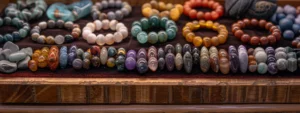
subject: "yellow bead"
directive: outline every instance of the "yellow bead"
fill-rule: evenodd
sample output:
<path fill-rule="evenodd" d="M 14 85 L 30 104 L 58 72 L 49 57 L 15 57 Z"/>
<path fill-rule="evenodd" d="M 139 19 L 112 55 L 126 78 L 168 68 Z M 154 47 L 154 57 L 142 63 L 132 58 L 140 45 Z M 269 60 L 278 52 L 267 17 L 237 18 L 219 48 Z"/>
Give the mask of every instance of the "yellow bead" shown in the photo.
<path fill-rule="evenodd" d="M 199 22 L 200 28 L 206 28 L 206 22 L 204 20 L 200 20 Z"/>
<path fill-rule="evenodd" d="M 190 31 L 192 30 L 186 30 L 184 31 L 183 32 L 183 36 L 186 37 L 187 37 L 187 34 L 192 32 Z"/>
<path fill-rule="evenodd" d="M 218 37 L 215 36 L 211 38 L 212 47 L 213 46 L 218 46 L 219 45 L 219 41 Z"/>
<path fill-rule="evenodd" d="M 34 72 L 38 70 L 38 66 L 36 61 L 34 60 L 30 60 L 28 63 L 28 68 L 32 71 Z"/>
<path fill-rule="evenodd" d="M 151 16 L 155 16 L 153 15 L 159 16 L 160 13 L 159 12 L 157 9 L 152 9 L 152 13 Z"/>
<path fill-rule="evenodd" d="M 41 55 L 40 57 L 39 55 L 38 61 L 38 65 L 40 68 L 44 68 L 47 67 L 47 57 L 43 55 Z"/>
<path fill-rule="evenodd" d="M 158 2 L 155 0 L 151 0 L 153 1 L 150 1 L 151 6 L 155 9 L 158 9 L 159 5 L 158 7 Z"/>
<path fill-rule="evenodd" d="M 221 34 L 217 36 L 220 44 L 224 44 L 226 42 L 227 38 L 227 37 Z"/>
<path fill-rule="evenodd" d="M 162 17 L 166 17 L 169 18 L 170 12 L 168 11 L 163 11 L 158 15 L 162 18 Z"/>
<path fill-rule="evenodd" d="M 165 11 L 166 9 L 166 4 L 165 3 L 160 1 L 159 3 L 158 1 L 159 8 L 157 8 L 161 11 Z"/>
<path fill-rule="evenodd" d="M 107 61 L 107 67 L 110 67 L 111 68 L 115 66 L 115 59 L 113 58 L 109 58 Z"/>
<path fill-rule="evenodd" d="M 39 57 L 41 54 L 42 53 L 34 52 L 32 55 L 32 60 L 35 60 L 37 62 Z"/>
<path fill-rule="evenodd" d="M 166 5 L 166 9 L 169 10 L 170 10 L 174 7 L 173 4 L 169 3 Z"/>
<path fill-rule="evenodd" d="M 178 20 L 180 17 L 180 11 L 176 8 L 174 8 L 170 10 L 170 18 L 174 21 L 178 21 Z"/>
<path fill-rule="evenodd" d="M 194 30 L 194 24 L 192 22 L 188 22 L 188 24 L 187 22 L 185 26 L 189 27 L 191 29 L 189 30 Z"/>
<path fill-rule="evenodd" d="M 175 7 L 176 8 L 179 10 L 180 14 L 184 13 L 183 12 L 183 6 L 180 4 L 176 4 Z"/>
<path fill-rule="evenodd" d="M 200 23 L 199 25 L 198 21 L 193 21 L 192 24 L 193 22 L 193 26 L 194 30 L 196 30 L 200 28 Z"/>
<path fill-rule="evenodd" d="M 146 17 L 150 17 L 152 14 L 153 13 L 151 8 L 149 7 L 145 7 L 147 8 L 142 9 L 142 14 Z"/>
<path fill-rule="evenodd" d="M 151 4 L 150 3 L 147 3 L 143 4 L 141 9 L 148 8 L 146 7 L 152 8 Z"/>
<path fill-rule="evenodd" d="M 212 29 L 213 23 L 212 21 L 207 21 L 206 24 L 206 28 L 211 29 Z"/>
<path fill-rule="evenodd" d="M 200 36 L 196 36 L 195 38 L 194 36 L 193 42 L 194 46 L 199 47 L 202 45 L 203 41 L 201 37 Z"/>
<path fill-rule="evenodd" d="M 210 47 L 211 45 L 211 39 L 208 37 L 204 37 L 203 40 L 203 45 L 206 47 Z"/>
<path fill-rule="evenodd" d="M 195 36 L 195 34 L 191 32 L 186 35 L 186 40 L 189 42 L 193 42 L 193 40 Z"/>

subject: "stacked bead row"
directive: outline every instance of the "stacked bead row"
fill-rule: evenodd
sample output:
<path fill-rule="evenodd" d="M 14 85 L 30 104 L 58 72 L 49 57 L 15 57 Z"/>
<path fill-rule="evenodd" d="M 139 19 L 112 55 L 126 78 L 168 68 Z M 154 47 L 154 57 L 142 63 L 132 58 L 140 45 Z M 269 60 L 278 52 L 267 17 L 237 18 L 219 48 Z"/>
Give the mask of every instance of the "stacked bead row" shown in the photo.
<path fill-rule="evenodd" d="M 148 20 L 147 18 L 143 18 L 139 21 L 136 21 L 132 23 L 131 33 L 134 38 L 135 36 L 140 44 L 144 44 L 147 42 L 154 44 L 158 42 L 162 43 L 168 41 L 166 40 L 170 40 L 174 39 L 178 30 L 178 29 L 175 22 L 172 20 L 167 19 L 169 18 L 164 17 L 160 18 L 157 16 L 151 16 Z M 151 32 L 147 34 L 145 31 L 146 30 L 159 28 L 160 27 L 165 29 L 165 31 L 159 31 L 158 33 L 154 32 Z"/>
<path fill-rule="evenodd" d="M 228 31 L 226 27 L 227 26 L 222 25 L 217 22 L 207 21 L 201 20 L 198 22 L 199 21 L 188 22 L 183 28 L 183 35 L 187 41 L 192 43 L 195 45 L 193 46 L 200 47 L 202 44 L 206 47 L 215 46 L 219 46 L 217 45 L 223 44 L 227 41 L 228 35 Z M 192 32 L 200 28 L 204 28 L 211 29 L 218 32 L 219 33 L 218 35 L 211 38 L 209 37 L 204 37 L 202 40 L 202 37 L 194 35 L 196 34 Z"/>
<path fill-rule="evenodd" d="M 20 19 L 16 17 L 12 19 L 13 18 L 7 17 L 3 18 L 5 19 L 0 18 L 0 27 L 5 26 L 3 25 L 9 26 L 13 26 L 19 29 L 18 31 L 14 31 L 13 33 L 8 33 L 3 36 L 4 35 L 0 35 L 0 43 L 4 43 L 9 41 L 13 42 L 14 41 L 18 41 L 26 37 L 28 34 L 30 30 L 30 25 L 22 20 L 20 20 Z"/>
<path fill-rule="evenodd" d="M 66 22 L 62 21 L 64 20 L 59 20 L 55 22 L 54 20 L 49 20 L 48 22 L 42 21 L 44 22 L 41 22 L 31 30 L 31 39 L 36 42 L 42 44 L 56 44 L 60 45 L 64 43 L 69 43 L 79 38 L 81 34 L 81 30 L 79 25 L 77 24 L 72 24 L 74 23 L 70 21 Z M 47 28 L 51 29 L 56 28 L 60 28 L 58 29 L 64 28 L 68 30 L 70 30 L 73 32 L 70 34 L 68 34 L 64 36 L 62 35 L 56 35 L 55 37 L 51 36 L 49 36 L 41 35 L 42 30 L 48 29 Z"/>
<path fill-rule="evenodd" d="M 110 21 L 106 19 L 102 21 L 98 20 L 96 20 L 92 23 L 93 22 L 88 23 L 83 29 L 83 38 L 90 44 L 94 44 L 96 43 L 101 46 L 107 44 L 107 45 L 111 45 L 115 43 L 119 43 L 123 40 L 128 36 L 128 30 L 126 26 L 122 23 L 118 22 L 119 21 L 113 20 Z M 106 36 L 102 35 L 104 34 L 99 34 L 96 36 L 93 32 L 101 30 L 101 29 L 106 30 L 110 29 L 116 31 L 114 34 L 110 33 L 106 34 Z"/>
<path fill-rule="evenodd" d="M 94 6 L 92 8 L 92 16 L 94 20 L 98 20 L 96 19 L 102 20 L 106 19 L 113 20 L 121 20 L 125 17 L 129 15 L 132 10 L 132 7 L 127 2 L 123 2 L 120 0 L 112 0 L 106 1 L 108 0 L 104 0 L 100 2 L 96 2 Z M 114 11 L 116 12 L 111 11 L 106 14 L 100 11 L 107 8 L 119 8 L 121 9 Z"/>
<path fill-rule="evenodd" d="M 43 47 L 40 51 L 39 49 L 34 51 L 34 53 L 32 55 L 32 61 L 31 59 L 28 63 L 28 68 L 32 71 L 34 72 L 38 70 L 38 68 L 44 68 L 49 67 L 52 71 L 56 70 L 58 66 L 60 63 L 59 54 L 59 50 L 57 46 L 53 46 L 49 49 L 48 47 Z"/>
<path fill-rule="evenodd" d="M 161 1 L 157 2 L 156 0 L 153 0 L 149 2 L 151 3 L 146 3 L 142 5 L 142 13 L 144 16 L 149 18 L 150 17 L 155 15 L 159 15 L 161 17 L 167 17 L 173 20 L 174 21 L 178 21 L 180 17 L 183 12 L 183 6 L 179 4 L 176 4 L 174 5 L 170 3 L 165 4 L 165 3 Z"/>

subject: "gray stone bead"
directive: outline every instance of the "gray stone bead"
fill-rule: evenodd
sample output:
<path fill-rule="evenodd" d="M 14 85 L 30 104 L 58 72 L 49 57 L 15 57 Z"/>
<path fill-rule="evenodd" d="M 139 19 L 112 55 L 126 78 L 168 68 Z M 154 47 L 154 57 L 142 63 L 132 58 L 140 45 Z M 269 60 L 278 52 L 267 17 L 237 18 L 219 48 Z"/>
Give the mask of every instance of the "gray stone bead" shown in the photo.
<path fill-rule="evenodd" d="M 30 32 L 30 34 L 32 34 L 36 33 L 40 34 L 40 30 L 38 29 L 33 28 Z"/>
<path fill-rule="evenodd" d="M 96 2 L 95 5 L 97 9 L 98 10 L 102 10 L 103 7 L 101 3 L 100 2 Z"/>
<path fill-rule="evenodd" d="M 55 26 L 55 21 L 53 20 L 48 20 L 48 23 L 47 21 L 48 28 L 54 28 Z"/>
<path fill-rule="evenodd" d="M 9 41 L 7 42 L 3 45 L 3 50 L 7 49 L 11 50 L 12 53 L 18 52 L 19 50 L 19 46 Z"/>
<path fill-rule="evenodd" d="M 46 37 L 44 35 L 40 35 L 37 39 L 37 42 L 41 44 L 43 44 L 47 41 L 45 41 Z"/>
<path fill-rule="evenodd" d="M 246 73 L 248 69 L 248 55 L 246 51 L 239 51 L 238 55 L 239 59 L 240 66 L 239 64 L 240 67 L 240 71 L 243 73 Z"/>
<path fill-rule="evenodd" d="M 277 52 L 276 51 L 275 58 L 277 59 L 284 58 L 282 59 L 287 59 L 287 54 L 285 52 L 281 51 Z"/>
<path fill-rule="evenodd" d="M 122 20 L 124 16 L 121 10 L 118 10 L 115 12 L 116 20 Z"/>
<path fill-rule="evenodd" d="M 0 54 L 2 54 L 0 55 L 5 58 L 2 59 L 8 59 L 9 55 L 12 54 L 11 50 L 9 49 L 6 49 L 2 50 Z"/>
<path fill-rule="evenodd" d="M 93 20 L 97 20 L 99 17 L 100 12 L 99 14 L 99 12 L 95 12 L 91 14 L 93 15 L 92 16 Z"/>
<path fill-rule="evenodd" d="M 120 0 L 116 0 L 115 3 L 115 7 L 117 8 L 121 8 L 122 6 L 122 1 Z"/>
<path fill-rule="evenodd" d="M 64 43 L 65 41 L 65 37 L 61 35 L 57 35 L 54 39 L 55 43 L 59 45 Z"/>
<path fill-rule="evenodd" d="M 264 62 L 264 64 L 267 60 L 267 54 L 263 51 L 259 51 L 255 54 L 255 58 L 258 64 L 259 63 Z"/>
<path fill-rule="evenodd" d="M 165 53 L 163 49 L 164 48 L 159 48 L 158 51 L 158 58 L 164 58 L 165 57 Z"/>
<path fill-rule="evenodd" d="M 69 21 L 65 23 L 64 26 L 65 28 L 69 30 L 73 29 L 73 22 Z"/>
<path fill-rule="evenodd" d="M 104 9 L 108 8 L 108 4 L 107 0 L 103 0 L 101 3 L 103 8 Z"/>
<path fill-rule="evenodd" d="M 66 23 L 62 20 L 57 20 L 56 25 L 58 28 L 63 28 L 64 27 L 64 23 Z"/>
<path fill-rule="evenodd" d="M 31 59 L 30 56 L 27 56 L 25 59 L 19 62 L 18 63 L 18 67 L 17 65 L 18 69 L 27 69 L 28 67 L 28 63 L 30 60 Z"/>
<path fill-rule="evenodd" d="M 39 26 L 35 26 L 31 29 L 36 29 L 40 31 L 41 31 L 41 28 Z"/>
<path fill-rule="evenodd" d="M 116 19 L 116 16 L 114 12 L 110 11 L 111 12 L 108 12 L 107 16 L 109 20 L 113 20 Z"/>
<path fill-rule="evenodd" d="M 73 60 L 72 64 L 73 68 L 78 70 L 82 68 L 83 64 L 83 61 L 81 59 L 77 58 L 78 59 Z"/>
<path fill-rule="evenodd" d="M 163 70 L 165 66 L 165 62 L 164 58 L 159 58 L 158 61 L 158 68 L 161 70 Z"/>
<path fill-rule="evenodd" d="M 38 25 L 41 29 L 42 30 L 47 28 L 47 23 L 43 21 L 44 22 L 40 22 Z"/>
<path fill-rule="evenodd" d="M 0 72 L 7 73 L 12 73 L 16 71 L 17 69 L 17 64 L 15 63 L 10 62 L 5 60 L 1 60 L 3 61 L 0 61 Z"/>
<path fill-rule="evenodd" d="M 193 58 L 190 52 L 186 52 L 183 57 L 183 60 L 184 68 L 186 72 L 187 73 L 191 73 L 193 66 Z"/>
<path fill-rule="evenodd" d="M 275 49 L 275 53 L 279 52 L 280 51 L 287 53 L 286 49 L 282 47 L 279 47 Z"/>
<path fill-rule="evenodd" d="M 290 52 L 287 54 L 288 58 L 297 58 L 297 56 L 295 52 Z"/>
<path fill-rule="evenodd" d="M 288 60 L 288 63 L 287 70 L 291 72 L 295 72 L 297 69 L 297 59 L 295 58 L 288 58 L 287 62 Z"/>
<path fill-rule="evenodd" d="M 124 16 L 128 16 L 130 12 L 129 11 L 128 9 L 124 8 L 121 9 L 121 10 L 124 15 Z"/>
<path fill-rule="evenodd" d="M 4 20 L 4 24 L 7 25 L 11 25 L 12 19 L 10 17 L 6 17 L 2 20 Z"/>
<path fill-rule="evenodd" d="M 288 61 L 285 59 L 280 58 L 282 59 L 277 59 L 276 63 L 278 68 L 278 70 L 282 71 L 286 70 L 288 65 Z"/>
<path fill-rule="evenodd" d="M 113 0 L 109 0 L 108 3 L 108 7 L 111 8 L 115 7 L 115 1 Z"/>

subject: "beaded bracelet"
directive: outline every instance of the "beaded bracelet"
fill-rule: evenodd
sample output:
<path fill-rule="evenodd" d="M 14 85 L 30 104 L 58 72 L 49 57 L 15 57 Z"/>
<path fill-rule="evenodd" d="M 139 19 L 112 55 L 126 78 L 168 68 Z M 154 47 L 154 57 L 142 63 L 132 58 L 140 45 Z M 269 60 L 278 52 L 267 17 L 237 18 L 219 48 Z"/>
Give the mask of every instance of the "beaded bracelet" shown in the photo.
<path fill-rule="evenodd" d="M 300 37 L 296 37 L 292 42 L 292 46 L 298 48 L 300 48 Z"/>
<path fill-rule="evenodd" d="M 21 20 L 28 21 L 33 19 L 37 19 L 41 17 L 46 10 L 47 9 L 47 5 L 44 0 L 18 0 L 17 3 L 18 4 L 12 3 L 8 4 L 8 5 L 5 10 L 5 15 L 12 18 L 17 17 L 21 19 Z"/>
<path fill-rule="evenodd" d="M 14 31 L 13 33 L 8 33 L 3 36 L 4 35 L 0 35 L 0 43 L 4 43 L 8 41 L 14 42 L 12 41 L 18 41 L 26 37 L 30 30 L 30 26 L 27 22 L 26 24 L 23 20 L 19 20 L 21 19 L 14 17 L 16 18 L 11 19 L 10 17 L 5 17 L 3 20 L 0 16 L 0 27 L 8 25 L 6 26 L 13 26 L 19 29 L 18 31 Z"/>
<path fill-rule="evenodd" d="M 120 0 L 112 0 L 106 1 L 108 0 L 104 0 L 101 2 L 96 2 L 94 6 L 92 7 L 92 11 L 91 13 L 94 20 L 98 20 L 96 19 L 102 20 L 106 19 L 113 20 L 122 20 L 122 19 L 130 14 L 132 10 L 132 7 L 127 2 L 123 2 Z M 119 8 L 121 9 L 114 11 L 116 12 L 110 11 L 107 14 L 100 11 L 101 10 L 107 8 Z"/>
<path fill-rule="evenodd" d="M 270 22 L 268 22 L 265 20 L 260 20 L 254 19 L 248 20 L 250 19 L 243 19 L 245 20 L 240 20 L 232 25 L 232 32 L 234 35 L 236 37 L 242 41 L 242 42 L 246 43 L 250 43 L 250 44 L 255 46 L 259 45 L 263 45 L 274 44 L 278 41 L 280 40 L 281 36 L 281 32 L 278 27 L 274 25 Z M 254 28 L 257 27 L 268 29 L 267 30 L 272 33 L 266 37 L 266 36 L 259 37 L 255 36 L 250 37 L 250 35 L 243 32 L 242 28 L 248 27 L 246 26 Z"/>
<path fill-rule="evenodd" d="M 90 44 L 92 44 L 96 43 L 101 46 L 105 44 L 110 45 L 114 44 L 115 42 L 118 43 L 119 43 L 128 36 L 128 30 L 126 26 L 122 23 L 118 22 L 119 21 L 113 20 L 110 21 L 106 19 L 102 21 L 99 20 L 95 20 L 92 24 L 92 22 L 88 23 L 87 24 L 83 29 L 83 34 L 82 34 L 84 39 Z M 102 30 L 100 29 L 107 30 L 109 29 L 117 31 L 113 34 L 111 33 L 106 34 L 106 36 L 105 36 L 102 34 L 96 35 L 92 32 Z"/>
<path fill-rule="evenodd" d="M 169 19 L 165 17 L 160 18 L 157 16 L 152 16 L 148 19 L 146 18 L 142 18 L 139 23 L 139 21 L 136 21 L 132 23 L 131 33 L 134 38 L 135 36 L 140 44 L 144 44 L 147 42 L 151 43 L 149 44 L 154 44 L 158 42 L 162 43 L 168 41 L 166 40 L 170 40 L 174 39 L 178 30 L 178 29 L 174 21 Z M 148 35 L 145 31 L 145 30 L 158 28 L 160 27 L 165 28 L 165 31 L 159 31 L 158 33 L 154 32 L 150 32 Z"/>
<path fill-rule="evenodd" d="M 161 1 L 157 2 L 156 0 L 153 0 L 149 3 L 147 3 L 143 4 L 142 9 L 141 7 L 142 13 L 145 17 L 150 17 L 155 15 L 159 15 L 161 17 L 167 17 L 173 20 L 174 21 L 178 21 L 178 20 L 183 12 L 183 6 L 179 4 L 176 4 L 174 5 L 170 3 L 166 4 L 165 3 Z"/>
<path fill-rule="evenodd" d="M 188 42 L 192 42 L 194 45 L 194 46 L 198 47 L 202 45 L 202 42 L 205 47 L 216 46 L 220 45 L 225 43 L 228 37 L 228 32 L 226 26 L 220 24 L 216 22 L 208 21 L 201 20 L 201 21 L 188 22 L 183 28 L 183 35 Z M 204 28 L 211 29 L 218 32 L 220 34 L 211 38 L 209 37 L 204 37 L 203 39 L 199 36 L 195 36 L 195 34 L 191 31 L 196 30 L 200 28 Z"/>
<path fill-rule="evenodd" d="M 48 22 L 44 22 L 46 21 L 41 22 L 31 30 L 31 39 L 36 42 L 42 44 L 56 44 L 60 45 L 64 43 L 69 43 L 75 40 L 76 39 L 78 39 L 81 33 L 80 26 L 77 24 L 72 24 L 74 23 L 70 21 L 66 22 L 62 21 L 64 20 L 59 20 L 56 22 L 53 20 L 49 20 Z M 47 28 L 51 29 L 56 28 L 60 28 L 58 29 L 64 28 L 68 30 L 72 30 L 72 33 L 64 36 L 60 35 L 56 35 L 55 37 L 51 36 L 45 36 L 40 34 L 42 30 L 48 29 Z"/>
<path fill-rule="evenodd" d="M 188 16 L 192 19 L 196 19 L 201 20 L 203 19 L 208 20 L 215 20 L 219 18 L 224 14 L 224 10 L 223 6 L 219 3 L 214 1 L 215 0 L 189 0 L 191 1 L 186 1 L 184 5 L 184 9 L 183 13 Z M 201 11 L 198 12 L 194 9 L 192 9 L 196 7 L 205 7 L 213 9 L 215 11 L 209 12 L 205 12 L 205 13 Z"/>

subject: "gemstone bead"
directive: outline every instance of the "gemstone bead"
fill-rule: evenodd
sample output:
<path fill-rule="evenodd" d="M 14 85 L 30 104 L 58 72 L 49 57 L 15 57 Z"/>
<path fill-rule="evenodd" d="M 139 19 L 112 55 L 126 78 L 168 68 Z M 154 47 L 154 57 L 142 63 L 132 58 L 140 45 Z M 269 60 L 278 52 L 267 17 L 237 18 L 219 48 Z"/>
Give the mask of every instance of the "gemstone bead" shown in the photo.
<path fill-rule="evenodd" d="M 127 70 L 134 70 L 136 66 L 136 62 L 135 58 L 131 57 L 127 57 L 125 61 L 125 66 Z"/>
<path fill-rule="evenodd" d="M 187 73 L 191 73 L 193 66 L 193 58 L 190 52 L 186 52 L 183 57 L 183 60 L 184 68 L 186 72 Z"/>
<path fill-rule="evenodd" d="M 139 73 L 142 74 L 146 73 L 148 70 L 148 64 L 146 59 L 142 58 L 138 59 L 138 60 L 136 64 L 136 67 Z"/>
<path fill-rule="evenodd" d="M 115 58 L 111 57 L 109 59 L 108 57 L 107 63 L 107 67 L 113 68 L 115 65 Z"/>
<path fill-rule="evenodd" d="M 175 65 L 177 70 L 181 70 L 183 66 L 183 59 L 181 53 L 177 53 L 175 59 Z"/>
<path fill-rule="evenodd" d="M 142 44 L 144 44 L 148 41 L 148 37 L 147 33 L 142 31 L 143 32 L 138 33 L 137 38 L 138 42 Z"/>
<path fill-rule="evenodd" d="M 175 66 L 175 62 L 173 61 L 175 61 L 175 57 L 173 53 L 167 53 L 167 55 L 165 57 L 166 66 L 168 70 L 169 71 L 173 71 L 173 70 Z"/>

